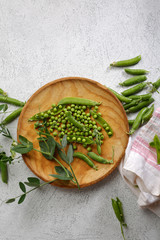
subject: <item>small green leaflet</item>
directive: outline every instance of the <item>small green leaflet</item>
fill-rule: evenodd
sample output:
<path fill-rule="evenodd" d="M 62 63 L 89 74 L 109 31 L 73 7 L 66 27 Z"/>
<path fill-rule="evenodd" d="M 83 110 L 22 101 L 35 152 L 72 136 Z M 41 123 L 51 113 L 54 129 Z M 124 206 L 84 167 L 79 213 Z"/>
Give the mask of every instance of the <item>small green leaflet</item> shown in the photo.
<path fill-rule="evenodd" d="M 2 135 L 8 138 L 12 139 L 12 137 L 9 130 L 8 131 L 8 127 L 7 129 L 4 125 L 0 125 L 0 133 L 2 133 Z"/>
<path fill-rule="evenodd" d="M 20 143 L 19 143 L 15 146 L 12 147 L 12 151 L 13 151 L 17 152 L 21 154 L 25 154 L 29 152 L 33 149 L 33 143 L 28 140 L 23 136 L 19 135 L 19 139 Z"/>
<path fill-rule="evenodd" d="M 67 153 L 67 159 L 69 163 L 72 163 L 73 159 L 73 147 L 70 143 Z"/>
<path fill-rule="evenodd" d="M 21 182 L 19 182 L 19 186 L 21 190 L 25 193 L 26 192 L 26 188 L 24 184 Z"/>
<path fill-rule="evenodd" d="M 15 201 L 15 198 L 12 198 L 8 200 L 7 199 L 6 203 L 11 203 Z"/>
<path fill-rule="evenodd" d="M 71 173 L 68 169 L 64 168 L 67 170 L 65 171 L 61 166 L 57 166 L 56 165 L 55 170 L 58 174 L 59 175 L 53 174 L 49 175 L 53 177 L 54 177 L 60 180 L 72 180 L 73 178 L 72 174 Z"/>
<path fill-rule="evenodd" d="M 39 145 L 41 150 L 44 157 L 49 160 L 53 160 L 54 155 L 55 151 L 56 143 L 53 137 L 51 136 L 47 136 L 46 139 L 44 136 L 42 141 L 40 137 Z M 45 154 L 46 153 L 48 154 Z"/>
<path fill-rule="evenodd" d="M 24 182 L 27 186 L 32 187 L 36 187 L 40 186 L 40 180 L 38 178 L 32 177 L 27 178 L 28 180 L 28 182 Z"/>
<path fill-rule="evenodd" d="M 8 108 L 8 105 L 6 104 L 1 104 L 0 107 L 0 111 L 1 111 L 5 112 Z"/>
<path fill-rule="evenodd" d="M 65 134 L 62 139 L 62 144 L 61 142 L 62 148 L 65 148 L 67 145 L 67 135 Z"/>
<path fill-rule="evenodd" d="M 20 204 L 25 200 L 26 194 L 25 194 L 21 195 L 21 197 L 19 199 L 18 204 Z"/>

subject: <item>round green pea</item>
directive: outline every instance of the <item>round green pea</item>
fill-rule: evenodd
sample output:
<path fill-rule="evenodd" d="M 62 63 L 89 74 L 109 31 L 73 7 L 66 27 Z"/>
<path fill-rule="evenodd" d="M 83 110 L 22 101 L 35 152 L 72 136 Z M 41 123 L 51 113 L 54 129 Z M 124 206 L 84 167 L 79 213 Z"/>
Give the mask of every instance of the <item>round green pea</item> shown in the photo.
<path fill-rule="evenodd" d="M 73 145 L 73 150 L 76 150 L 77 148 L 77 146 L 75 145 Z"/>
<path fill-rule="evenodd" d="M 55 132 L 54 131 L 53 136 L 57 136 L 57 132 Z"/>
<path fill-rule="evenodd" d="M 92 151 L 91 147 L 88 147 L 87 150 L 88 152 Z"/>
<path fill-rule="evenodd" d="M 54 112 L 57 112 L 57 108 L 55 106 L 53 109 Z"/>
<path fill-rule="evenodd" d="M 62 105 L 59 105 L 59 109 L 62 109 Z"/>
<path fill-rule="evenodd" d="M 99 132 L 100 131 L 103 129 L 100 127 L 97 128 Z"/>
<path fill-rule="evenodd" d="M 78 136 L 77 141 L 80 142 L 81 140 L 80 136 L 79 138 Z"/>
<path fill-rule="evenodd" d="M 84 139 L 83 137 L 82 142 L 85 143 L 86 141 L 85 137 Z"/>
<path fill-rule="evenodd" d="M 73 137 L 72 140 L 75 141 L 76 141 L 76 137 Z"/>

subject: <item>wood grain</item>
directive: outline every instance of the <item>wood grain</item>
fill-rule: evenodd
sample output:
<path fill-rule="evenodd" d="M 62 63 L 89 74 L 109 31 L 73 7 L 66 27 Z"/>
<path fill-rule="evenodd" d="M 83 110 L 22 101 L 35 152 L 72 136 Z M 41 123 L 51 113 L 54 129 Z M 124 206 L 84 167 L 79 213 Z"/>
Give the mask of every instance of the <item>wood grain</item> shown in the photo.
<path fill-rule="evenodd" d="M 99 110 L 102 114 L 103 118 L 107 121 L 112 128 L 114 133 L 110 139 L 104 131 L 103 132 L 105 137 L 102 147 L 102 157 L 109 159 L 112 157 L 112 146 L 114 146 L 115 151 L 113 164 L 102 164 L 95 162 L 98 167 L 98 172 L 91 168 L 83 161 L 75 158 L 72 164 L 75 174 L 81 187 L 85 187 L 94 184 L 109 175 L 119 164 L 125 152 L 128 141 L 128 137 L 127 133 L 129 130 L 128 121 L 123 107 L 119 101 L 107 88 L 95 81 L 89 79 L 76 77 L 67 77 L 69 78 L 64 78 L 53 81 L 47 84 L 34 93 L 30 99 L 29 99 L 24 107 L 19 119 L 17 132 L 17 136 L 22 135 L 29 139 L 33 143 L 34 147 L 39 149 L 39 145 L 37 139 L 37 135 L 34 129 L 34 122 L 28 122 L 28 119 L 39 111 L 44 111 L 50 109 L 53 103 L 57 104 L 59 100 L 65 97 L 78 97 L 91 99 L 102 103 L 99 108 Z M 44 158 L 41 153 L 32 150 L 30 153 L 23 155 L 23 158 L 28 167 L 40 178 L 45 181 L 49 181 L 53 179 L 49 174 L 55 174 L 54 167 L 58 164 L 53 161 L 50 161 Z M 76 187 L 73 183 L 67 182 L 55 181 L 53 185 L 70 188 Z M 77 150 L 87 154 L 87 150 L 80 145 L 79 144 Z M 96 146 L 91 149 L 96 153 Z M 61 159 L 57 156 L 59 160 Z"/>

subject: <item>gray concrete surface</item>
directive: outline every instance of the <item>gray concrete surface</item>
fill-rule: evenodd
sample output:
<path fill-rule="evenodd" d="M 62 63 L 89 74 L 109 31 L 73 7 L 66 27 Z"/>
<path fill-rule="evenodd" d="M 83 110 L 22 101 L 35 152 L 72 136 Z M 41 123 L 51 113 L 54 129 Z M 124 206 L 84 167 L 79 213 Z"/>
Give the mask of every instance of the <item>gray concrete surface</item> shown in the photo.
<path fill-rule="evenodd" d="M 159 77 L 160 49 L 160 2 L 156 0 L 152 1 L 146 0 L 111 0 L 60 0 L 0 0 L 0 86 L 7 91 L 9 95 L 25 101 L 40 87 L 49 82 L 60 77 L 71 76 L 87 77 L 120 91 L 118 83 L 128 77 L 119 69 L 106 69 L 113 60 L 129 58 L 141 54 L 142 60 L 137 67 L 150 70 L 149 81 L 155 81 Z M 118 171 L 116 169 L 111 175 L 101 182 L 95 185 L 79 191 L 75 190 L 67 190 L 49 186 L 30 194 L 22 205 L 15 203 L 10 205 L 0 204 L 0 240 L 64 240 L 122 240 L 119 223 L 115 217 L 111 205 L 111 198 L 119 197 L 123 201 L 125 217 L 128 227 L 125 231 L 126 240 L 160 240 L 160 226 L 159 218 L 148 210 L 140 209 L 137 204 L 137 199 L 123 181 Z M 9 167 L 9 185 L 0 183 L 0 199 L 4 200 L 20 193 L 18 185 L 18 181 L 25 181 L 28 176 L 34 176 L 22 161 Z M 16 139 L 16 132 L 17 120 L 8 126 L 12 134 Z M 0 136 L 0 145 L 4 145 L 4 150 L 8 151 L 9 142 Z M 159 96 L 155 94 L 155 107 L 159 106 L 158 102 Z"/>

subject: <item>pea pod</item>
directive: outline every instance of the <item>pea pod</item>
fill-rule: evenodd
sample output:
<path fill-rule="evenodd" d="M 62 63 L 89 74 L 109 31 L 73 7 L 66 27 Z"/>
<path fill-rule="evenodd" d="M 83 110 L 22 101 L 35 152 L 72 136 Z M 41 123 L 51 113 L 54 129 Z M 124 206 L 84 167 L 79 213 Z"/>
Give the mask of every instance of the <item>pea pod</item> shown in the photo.
<path fill-rule="evenodd" d="M 142 117 L 142 125 L 144 122 L 148 122 L 152 116 L 152 115 L 154 111 L 154 103 Z"/>
<path fill-rule="evenodd" d="M 73 158 L 74 157 L 81 159 L 85 162 L 91 167 L 96 170 L 98 170 L 97 166 L 95 166 L 95 164 L 85 155 L 80 152 L 74 152 L 73 154 Z"/>
<path fill-rule="evenodd" d="M 123 106 L 126 111 L 127 109 L 138 104 L 140 100 L 133 100 L 131 103 L 125 104 Z"/>
<path fill-rule="evenodd" d="M 0 161 L 0 165 L 1 175 L 2 181 L 7 184 L 8 182 L 8 176 L 7 163 Z"/>
<path fill-rule="evenodd" d="M 94 141 L 88 137 L 86 137 L 79 135 L 80 136 L 76 135 L 68 135 L 67 137 L 67 141 L 70 142 L 75 142 L 84 144 L 89 145 L 94 144 Z M 86 141 L 83 141 L 84 140 Z"/>
<path fill-rule="evenodd" d="M 135 120 L 135 119 L 131 120 L 128 120 L 129 125 L 132 126 Z"/>
<path fill-rule="evenodd" d="M 89 106 L 93 106 L 100 105 L 101 103 L 87 99 L 75 97 L 68 97 L 61 99 L 58 103 L 58 105 L 62 105 L 66 104 L 65 105 L 69 104 L 84 105 Z"/>
<path fill-rule="evenodd" d="M 129 98 L 134 100 L 138 99 L 144 101 L 142 100 L 147 100 L 152 97 L 152 93 L 147 93 L 149 94 L 138 95 L 134 95 L 128 96 Z"/>
<path fill-rule="evenodd" d="M 20 101 L 16 99 L 5 96 L 0 95 L 0 102 L 12 104 L 17 106 L 21 106 L 21 107 L 25 105 L 25 103 Z"/>
<path fill-rule="evenodd" d="M 145 114 L 146 113 L 148 109 L 146 107 L 142 109 L 141 110 L 138 114 L 135 120 L 129 133 L 131 135 L 138 129 L 142 121 L 142 117 L 144 113 Z"/>
<path fill-rule="evenodd" d="M 130 103 L 132 100 L 131 99 L 120 94 L 113 90 L 114 89 L 108 88 L 121 102 Z"/>
<path fill-rule="evenodd" d="M 130 107 L 130 108 L 126 110 L 126 113 L 133 113 L 138 111 L 145 107 L 149 106 L 154 100 L 153 98 L 148 99 L 150 100 L 143 101 L 138 104 L 137 105 L 137 106 Z"/>
<path fill-rule="evenodd" d="M 113 150 L 112 159 L 110 160 L 104 159 L 104 158 L 98 155 L 93 152 L 89 152 L 87 153 L 90 158 L 100 163 L 106 164 L 110 164 L 113 163 L 114 153 L 114 152 Z"/>
<path fill-rule="evenodd" d="M 157 135 L 154 136 L 154 140 L 153 143 L 154 141 L 154 146 L 156 150 L 157 156 L 157 164 L 160 164 L 160 141 Z"/>
<path fill-rule="evenodd" d="M 120 212 L 119 207 L 116 200 L 112 199 L 112 206 L 114 210 L 116 216 L 119 221 L 122 222 L 122 218 Z"/>
<path fill-rule="evenodd" d="M 141 59 L 141 55 L 137 56 L 134 58 L 126 60 L 123 60 L 111 63 L 110 66 L 119 67 L 131 66 L 137 64 Z"/>
<path fill-rule="evenodd" d="M 124 69 L 126 73 L 133 75 L 143 75 L 149 73 L 149 71 L 142 69 L 131 69 L 127 68 L 125 69 Z"/>
<path fill-rule="evenodd" d="M 160 86 L 160 79 L 159 79 L 151 85 L 153 85 L 151 92 L 152 92 L 152 93 L 156 91 L 157 91 Z"/>
<path fill-rule="evenodd" d="M 125 96 L 125 97 L 128 96 L 132 95 L 141 91 L 147 86 L 147 83 L 143 83 L 145 82 L 141 83 L 137 85 L 122 92 L 121 94 Z"/>
<path fill-rule="evenodd" d="M 96 121 L 98 123 L 103 127 L 109 137 L 112 137 L 113 133 L 113 131 L 111 127 L 109 125 L 103 118 L 96 114 L 91 110 L 90 111 L 90 112 L 92 116 Z"/>
<path fill-rule="evenodd" d="M 69 112 L 66 112 L 66 115 L 68 119 L 68 121 L 78 128 L 82 131 L 85 131 L 86 129 L 84 125 L 76 120 L 72 115 L 71 112 L 67 111 Z"/>
<path fill-rule="evenodd" d="M 30 118 L 29 119 L 28 121 L 32 121 L 43 120 L 45 117 L 45 114 L 47 114 L 48 116 L 46 116 L 47 119 L 48 117 L 49 119 L 48 111 L 51 111 L 52 115 L 53 116 L 57 115 L 64 110 L 65 106 L 64 104 L 62 107 L 63 108 L 58 108 L 57 111 L 54 112 L 53 109 L 54 108 L 41 112 L 34 115 Z"/>
<path fill-rule="evenodd" d="M 138 83 L 145 82 L 143 81 L 147 80 L 147 77 L 144 75 L 140 76 L 136 76 L 128 79 L 121 83 L 119 83 L 119 85 L 124 86 L 130 86 L 134 85 Z"/>
<path fill-rule="evenodd" d="M 19 108 L 14 111 L 4 119 L 1 123 L 2 125 L 6 125 L 13 121 L 15 119 L 19 116 L 23 108 L 22 106 L 21 108 Z"/>

